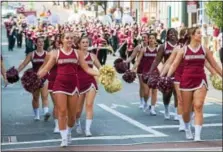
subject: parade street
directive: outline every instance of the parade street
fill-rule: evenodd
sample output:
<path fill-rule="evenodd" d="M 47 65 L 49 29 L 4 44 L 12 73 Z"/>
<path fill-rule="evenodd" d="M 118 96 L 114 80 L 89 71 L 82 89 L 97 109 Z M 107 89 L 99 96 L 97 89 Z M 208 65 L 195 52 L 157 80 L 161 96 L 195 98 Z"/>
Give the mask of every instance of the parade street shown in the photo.
<path fill-rule="evenodd" d="M 178 122 L 173 120 L 164 120 L 163 114 L 164 108 L 162 101 L 162 96 L 160 92 L 158 94 L 158 101 L 156 109 L 157 116 L 151 116 L 138 108 L 139 104 L 138 89 L 138 79 L 134 83 L 128 84 L 123 81 L 122 84 L 122 90 L 117 93 L 111 94 L 107 93 L 102 86 L 100 86 L 94 105 L 94 120 L 91 129 L 93 136 L 91 137 L 80 136 L 76 134 L 75 129 L 72 132 L 72 145 L 75 147 L 70 146 L 65 150 L 76 150 L 80 151 L 87 150 L 92 150 L 97 151 L 102 150 L 127 150 L 144 151 L 161 149 L 172 150 L 176 149 L 177 151 L 184 150 L 186 151 L 194 148 L 194 150 L 221 150 L 222 146 L 222 92 L 213 89 L 209 81 L 209 88 L 204 107 L 204 122 L 201 137 L 203 141 L 193 144 L 192 141 L 185 140 L 185 132 L 178 132 Z M 27 92 L 23 89 L 20 81 L 14 84 L 9 84 L 5 89 L 3 83 L 1 93 L 2 99 L 1 104 L 2 140 L 1 147 L 3 151 L 8 150 L 17 150 L 22 149 L 35 150 L 39 149 L 60 151 L 64 150 L 58 146 L 60 142 L 60 135 L 53 133 L 54 122 L 52 117 L 45 123 L 42 116 L 41 120 L 36 122 L 33 119 L 33 112 L 31 106 L 32 95 Z M 14 51 L 8 51 L 8 46 L 5 31 L 5 29 L 2 29 L 2 55 L 7 69 L 13 66 L 17 67 L 25 59 L 25 47 L 19 48 L 15 48 Z M 115 58 L 109 54 L 107 64 L 112 65 Z M 52 112 L 52 103 L 49 96 L 50 112 Z M 85 115 L 82 115 L 81 120 L 84 125 Z M 173 99 L 172 97 L 171 106 L 171 110 L 173 113 Z M 26 69 L 31 67 L 30 63 Z M 20 77 L 22 76 L 23 72 L 21 72 Z M 99 147 L 103 145 L 103 149 Z M 121 75 L 118 76 L 121 80 Z"/>

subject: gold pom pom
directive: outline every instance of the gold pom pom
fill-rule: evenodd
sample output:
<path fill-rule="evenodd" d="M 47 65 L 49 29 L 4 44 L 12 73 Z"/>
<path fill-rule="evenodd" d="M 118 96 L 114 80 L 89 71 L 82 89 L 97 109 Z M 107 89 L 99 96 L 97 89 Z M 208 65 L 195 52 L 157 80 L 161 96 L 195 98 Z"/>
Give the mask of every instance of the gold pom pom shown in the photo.
<path fill-rule="evenodd" d="M 122 85 L 121 80 L 120 80 L 116 78 L 114 79 L 113 80 L 111 83 L 104 85 L 105 90 L 109 93 L 114 93 L 120 91 L 122 89 Z"/>
<path fill-rule="evenodd" d="M 212 75 L 214 76 L 210 76 L 210 79 L 214 88 L 218 90 L 223 90 L 222 79 L 221 77 L 217 75 Z"/>
<path fill-rule="evenodd" d="M 116 74 L 115 70 L 112 66 L 106 65 L 105 64 L 102 68 L 101 67 L 99 71 L 100 73 L 99 82 L 103 85 L 107 85 L 113 82 L 114 77 L 115 79 Z"/>

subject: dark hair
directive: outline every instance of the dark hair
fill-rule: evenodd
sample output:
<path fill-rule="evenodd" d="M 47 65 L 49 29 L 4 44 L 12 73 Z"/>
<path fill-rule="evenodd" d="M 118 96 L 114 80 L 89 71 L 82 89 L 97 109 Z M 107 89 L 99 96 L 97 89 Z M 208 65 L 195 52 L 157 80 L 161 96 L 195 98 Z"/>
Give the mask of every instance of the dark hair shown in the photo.
<path fill-rule="evenodd" d="M 191 41 L 191 36 L 195 34 L 196 30 L 200 28 L 199 26 L 195 26 L 197 27 L 192 27 L 188 29 L 188 45 Z"/>
<path fill-rule="evenodd" d="M 180 31 L 178 43 L 179 44 L 181 45 L 188 44 L 189 37 L 188 36 L 188 28 L 182 28 Z"/>
<path fill-rule="evenodd" d="M 173 31 L 176 33 L 177 36 L 177 32 L 174 28 L 170 28 L 167 30 L 166 41 L 169 41 L 169 34 L 172 30 Z"/>
<path fill-rule="evenodd" d="M 80 44 L 80 42 L 84 39 L 88 39 L 89 41 L 89 38 L 85 35 L 83 35 L 78 39 L 77 44 L 77 48 L 79 48 L 78 44 Z"/>
<path fill-rule="evenodd" d="M 61 40 L 61 36 L 59 35 L 55 35 L 55 38 L 53 42 L 52 43 L 52 49 L 56 49 L 56 42 L 59 38 L 59 44 L 62 44 Z"/>

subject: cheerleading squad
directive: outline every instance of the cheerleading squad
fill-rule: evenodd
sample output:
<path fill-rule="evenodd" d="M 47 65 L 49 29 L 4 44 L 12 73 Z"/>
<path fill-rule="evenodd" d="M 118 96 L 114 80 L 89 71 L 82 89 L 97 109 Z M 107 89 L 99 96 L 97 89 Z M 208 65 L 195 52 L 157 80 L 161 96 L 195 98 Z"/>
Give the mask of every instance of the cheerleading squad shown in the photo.
<path fill-rule="evenodd" d="M 199 27 L 187 29 L 187 28 L 181 30 L 179 40 L 177 31 L 171 27 L 167 32 L 166 43 L 158 45 L 156 32 L 141 32 L 142 42 L 133 43 L 133 39 L 123 38 L 120 35 L 120 55 L 122 59 L 119 58 L 115 60 L 115 67 L 118 73 L 125 73 L 122 78 L 127 82 L 133 82 L 137 73 L 139 81 L 139 86 L 140 108 L 154 116 L 156 115 L 155 107 L 157 100 L 157 87 L 162 93 L 165 110 L 164 119 L 170 119 L 169 105 L 172 94 L 174 95 L 174 102 L 176 114 L 173 119 L 179 121 L 179 131 L 185 131 L 186 137 L 188 139 L 200 140 L 200 135 L 203 122 L 203 106 L 207 90 L 207 82 L 204 70 L 204 66 L 210 71 L 211 75 L 218 75 L 222 76 L 222 71 L 216 62 L 208 49 L 201 46 L 201 32 Z M 41 79 L 41 88 L 37 89 L 29 88 L 29 82 L 32 77 L 28 77 L 27 71 L 23 74 L 27 76 L 22 78 L 22 82 L 25 89 L 32 93 L 33 98 L 32 103 L 34 114 L 34 120 L 40 120 L 39 99 L 41 94 L 45 122 L 50 116 L 48 105 L 48 91 L 54 104 L 53 115 L 55 122 L 54 133 L 60 133 L 62 139 L 61 146 L 65 148 L 71 141 L 71 132 L 74 125 L 76 125 L 76 131 L 79 135 L 83 133 L 80 121 L 80 119 L 84 104 L 86 111 L 85 136 L 92 136 L 90 129 L 93 118 L 93 110 L 94 100 L 98 89 L 97 82 L 97 77 L 102 74 L 98 72 L 105 62 L 100 62 L 98 56 L 98 48 L 94 54 L 89 49 L 90 44 L 89 40 L 89 36 L 81 35 L 77 35 L 69 28 L 65 29 L 61 35 L 57 34 L 53 37 L 52 42 L 46 51 L 44 48 L 44 38 L 40 35 L 35 35 L 33 41 L 36 45 L 36 50 L 27 54 L 26 58 L 19 66 L 17 70 L 20 73 L 31 61 L 33 73 L 37 73 L 38 79 Z M 194 138 L 191 129 L 192 122 L 190 121 L 194 117 L 195 136 Z M 3 69 L 2 74 L 7 85 L 7 78 Z M 164 67 L 159 71 L 158 66 L 162 62 Z M 130 69 L 130 61 L 135 65 Z M 104 42 L 98 41 L 91 44 Z M 94 71 L 94 66 L 98 69 Z M 113 34 L 117 31 L 112 31 Z"/>
<path fill-rule="evenodd" d="M 157 88 L 162 92 L 165 111 L 164 116 L 165 119 L 170 119 L 169 105 L 172 94 L 174 95 L 174 102 L 176 113 L 174 120 L 179 120 L 179 131 L 185 131 L 186 139 L 194 139 L 194 141 L 199 141 L 201 140 L 200 136 L 203 122 L 203 107 L 208 88 L 204 66 L 210 71 L 211 75 L 218 75 L 222 78 L 222 70 L 221 68 L 214 59 L 212 54 L 209 49 L 206 48 L 201 45 L 201 31 L 199 27 L 188 28 L 190 29 L 185 28 L 180 31 L 180 37 L 178 40 L 178 34 L 175 29 L 171 28 L 167 31 L 166 43 L 156 46 L 156 33 L 148 33 L 142 34 L 143 39 L 143 43 L 134 48 L 133 52 L 129 58 L 120 64 L 125 64 L 131 62 L 136 56 L 137 60 L 132 69 L 134 71 L 138 74 L 139 84 L 140 108 L 144 109 L 144 111 L 148 111 L 152 115 L 156 115 L 155 106 L 157 99 Z M 159 71 L 157 67 L 162 62 L 164 67 Z M 191 129 L 192 125 L 195 129 L 195 135 L 194 138 Z M 124 68 L 124 66 L 116 66 L 120 68 Z"/>

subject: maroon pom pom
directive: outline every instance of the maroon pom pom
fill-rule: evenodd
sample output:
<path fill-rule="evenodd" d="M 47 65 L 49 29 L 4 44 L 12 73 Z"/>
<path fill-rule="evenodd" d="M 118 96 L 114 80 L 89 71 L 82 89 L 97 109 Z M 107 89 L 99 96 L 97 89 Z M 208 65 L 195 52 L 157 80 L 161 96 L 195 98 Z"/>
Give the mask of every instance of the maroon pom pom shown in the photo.
<path fill-rule="evenodd" d="M 159 78 L 159 73 L 157 72 L 150 74 L 148 79 L 147 83 L 149 87 L 149 88 L 156 89 L 157 87 L 158 82 L 160 77 Z"/>
<path fill-rule="evenodd" d="M 26 70 L 23 75 L 21 79 L 22 84 L 25 90 L 32 93 L 41 88 L 42 86 L 43 88 L 43 84 L 45 81 L 45 79 L 39 79 L 36 73 L 36 71 L 35 73 L 31 67 L 30 69 Z"/>
<path fill-rule="evenodd" d="M 16 70 L 14 66 L 12 67 L 8 70 L 7 70 L 6 74 L 8 82 L 10 83 L 14 83 L 18 81 L 19 79 L 18 71 Z"/>
<path fill-rule="evenodd" d="M 123 59 L 121 58 L 117 58 L 114 62 L 114 66 L 119 63 L 122 63 L 123 61 Z"/>
<path fill-rule="evenodd" d="M 125 82 L 130 83 L 134 82 L 134 81 L 136 77 L 136 73 L 129 70 L 128 69 L 122 77 Z"/>
<path fill-rule="evenodd" d="M 125 73 L 128 69 L 128 65 L 126 63 L 122 62 L 120 63 L 116 63 L 114 66 L 117 72 L 121 74 Z"/>
<path fill-rule="evenodd" d="M 164 93 L 169 92 L 173 89 L 173 79 L 170 77 L 161 77 L 158 82 L 157 87 L 160 91 Z"/>

